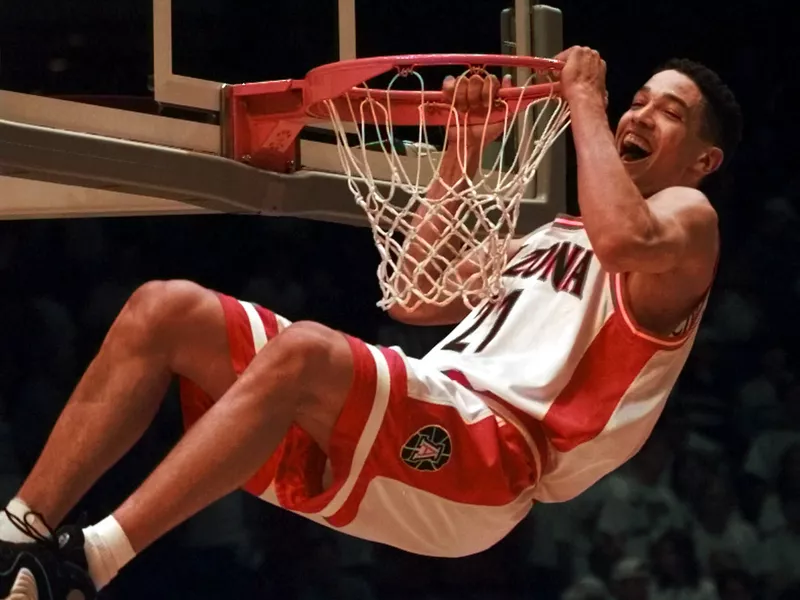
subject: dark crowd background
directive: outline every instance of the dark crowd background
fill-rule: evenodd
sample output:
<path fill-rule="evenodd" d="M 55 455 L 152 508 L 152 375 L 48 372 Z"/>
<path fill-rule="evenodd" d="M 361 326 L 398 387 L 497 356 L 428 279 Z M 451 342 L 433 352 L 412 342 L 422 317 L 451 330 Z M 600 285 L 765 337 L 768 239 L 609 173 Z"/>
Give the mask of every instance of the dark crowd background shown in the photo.
<path fill-rule="evenodd" d="M 434 560 L 336 535 L 239 492 L 214 505 L 139 556 L 103 594 L 109 598 L 148 598 L 467 599 L 766 600 L 800 598 L 800 381 L 797 377 L 800 285 L 797 124 L 791 115 L 799 84 L 790 74 L 798 58 L 797 27 L 786 2 L 709 1 L 701 3 L 553 0 L 565 15 L 565 43 L 597 47 L 609 63 L 610 112 L 615 119 L 656 64 L 676 55 L 694 58 L 716 69 L 738 94 L 746 119 L 745 140 L 716 196 L 723 227 L 723 258 L 709 309 L 689 363 L 652 438 L 635 458 L 570 503 L 537 506 L 509 538 L 483 554 L 458 560 Z M 151 279 L 184 278 L 265 305 L 292 319 L 314 319 L 377 343 L 402 345 L 410 355 L 421 356 L 444 332 L 440 329 L 416 329 L 392 323 L 376 308 L 375 257 L 368 230 L 290 219 L 201 216 L 0 223 L 0 504 L 12 497 L 37 456 L 59 412 L 126 298 L 138 286 Z M 9 0 L 0 4 L 0 88 L 118 102 L 150 109 L 151 38 L 150 1 L 128 0 L 107 3 Z M 335 0 L 253 1 L 175 0 L 175 71 L 230 82 L 302 76 L 307 69 L 336 58 Z M 358 2 L 360 55 L 453 51 L 498 52 L 500 11 L 509 0 Z M 134 451 L 105 476 L 70 517 L 86 513 L 92 522 L 108 514 L 147 474 L 181 434 L 180 412 L 173 389 L 154 425 Z M 569 210 L 579 212 L 573 195 Z"/>

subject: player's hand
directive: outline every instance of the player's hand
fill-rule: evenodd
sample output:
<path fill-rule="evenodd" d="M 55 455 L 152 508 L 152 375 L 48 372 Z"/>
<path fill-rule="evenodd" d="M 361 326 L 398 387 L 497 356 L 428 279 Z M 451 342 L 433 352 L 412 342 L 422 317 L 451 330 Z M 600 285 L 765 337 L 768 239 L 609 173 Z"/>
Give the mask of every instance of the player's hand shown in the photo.
<path fill-rule="evenodd" d="M 450 77 L 445 79 L 442 90 L 445 96 L 445 101 L 450 103 L 458 114 L 458 127 L 453 115 L 448 136 L 451 145 L 455 144 L 456 139 L 463 144 L 465 134 L 468 150 L 481 150 L 481 143 L 485 145 L 497 138 L 504 130 L 505 125 L 503 121 L 486 124 L 487 113 L 496 105 L 498 93 L 501 88 L 509 88 L 512 84 L 510 76 L 504 77 L 501 83 L 494 75 L 484 76 L 480 74 L 473 74 L 469 76 L 462 76 L 458 78 Z M 466 117 L 471 124 L 465 125 Z"/>
<path fill-rule="evenodd" d="M 555 59 L 563 62 L 564 66 L 560 74 L 560 78 L 562 89 L 562 94 L 567 101 L 571 103 L 577 98 L 589 96 L 607 104 L 606 73 L 606 63 L 597 51 L 586 47 L 574 46 L 556 55 Z"/>

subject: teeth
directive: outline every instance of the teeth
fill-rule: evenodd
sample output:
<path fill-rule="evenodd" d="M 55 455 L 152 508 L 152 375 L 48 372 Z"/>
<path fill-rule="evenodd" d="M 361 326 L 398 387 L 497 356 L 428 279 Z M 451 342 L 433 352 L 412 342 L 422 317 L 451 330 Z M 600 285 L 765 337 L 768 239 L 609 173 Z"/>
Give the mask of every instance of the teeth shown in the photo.
<path fill-rule="evenodd" d="M 631 133 L 627 133 L 623 139 L 623 144 L 632 144 L 637 146 L 643 150 L 650 152 L 649 145 L 640 137 L 635 134 Z"/>

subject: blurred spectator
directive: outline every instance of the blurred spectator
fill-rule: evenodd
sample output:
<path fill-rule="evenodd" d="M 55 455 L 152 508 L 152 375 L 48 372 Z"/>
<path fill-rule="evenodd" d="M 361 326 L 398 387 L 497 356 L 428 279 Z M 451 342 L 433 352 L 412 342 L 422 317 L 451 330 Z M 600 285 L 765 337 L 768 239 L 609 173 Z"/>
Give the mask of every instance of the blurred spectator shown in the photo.
<path fill-rule="evenodd" d="M 776 324 L 783 321 L 783 315 L 792 309 L 796 301 L 792 294 L 786 294 L 786 275 L 787 271 L 795 272 L 800 264 L 800 245 L 796 233 L 798 222 L 798 212 L 791 199 L 784 193 L 765 200 L 761 217 L 756 225 L 757 230 L 753 236 L 747 252 L 763 271 L 761 277 L 764 287 L 764 299 L 768 302 L 771 309 L 766 316 L 769 321 Z M 773 260 L 777 256 L 781 256 L 781 260 Z"/>
<path fill-rule="evenodd" d="M 590 577 L 586 577 L 569 586 L 561 596 L 561 600 L 610 600 L 611 596 L 602 581 L 596 578 Z"/>
<path fill-rule="evenodd" d="M 715 600 L 717 596 L 715 586 L 710 579 L 703 577 L 692 539 L 687 533 L 677 530 L 670 530 L 663 534 L 652 547 L 651 554 L 654 583 L 649 600 Z"/>
<path fill-rule="evenodd" d="M 779 458 L 776 479 L 774 483 L 775 491 L 767 496 L 762 506 L 758 521 L 758 527 L 763 535 L 769 535 L 785 527 L 786 523 L 783 512 L 781 498 L 800 499 L 800 440 L 787 447 Z"/>
<path fill-rule="evenodd" d="M 718 343 L 733 342 L 748 342 L 758 333 L 763 313 L 752 282 L 753 277 L 751 264 L 737 256 L 735 268 L 723 269 L 719 277 L 719 286 L 711 296 L 712 309 L 707 320 L 706 327 Z"/>
<path fill-rule="evenodd" d="M 671 438 L 662 424 L 656 429 L 637 455 L 633 457 L 623 469 L 609 477 L 608 487 L 609 495 L 604 504 L 597 525 L 601 551 L 612 563 L 625 556 L 647 559 L 651 543 L 669 529 L 685 529 L 689 522 L 689 513 L 668 486 L 669 468 L 672 457 Z"/>
<path fill-rule="evenodd" d="M 671 481 L 671 489 L 679 500 L 688 506 L 693 504 L 700 496 L 707 480 L 713 472 L 710 464 L 710 460 L 704 453 L 689 449 L 685 449 L 677 453 L 672 464 Z"/>
<path fill-rule="evenodd" d="M 605 477 L 575 498 L 560 505 L 565 512 L 560 522 L 563 527 L 564 535 L 568 537 L 570 545 L 569 549 L 571 554 L 571 570 L 573 578 L 587 577 L 593 574 L 597 575 L 602 573 L 604 577 L 617 558 L 610 558 L 611 562 L 603 561 L 606 567 L 601 567 L 596 561 L 601 558 L 594 546 L 597 537 L 597 524 L 604 505 L 610 494 L 609 488 L 612 483 L 611 477 Z"/>
<path fill-rule="evenodd" d="M 770 516 L 770 531 L 763 544 L 761 556 L 761 570 L 765 577 L 768 591 L 774 594 L 793 584 L 800 584 L 800 443 L 789 448 L 783 457 L 776 487 L 775 504 L 776 514 Z"/>
<path fill-rule="evenodd" d="M 610 586 L 613 598 L 617 600 L 649 600 L 652 586 L 651 574 L 644 560 L 637 558 L 625 558 L 618 562 L 613 569 Z"/>
<path fill-rule="evenodd" d="M 777 424 L 772 428 L 764 432 L 754 440 L 746 457 L 743 468 L 745 473 L 756 480 L 752 482 L 752 486 L 762 486 L 764 491 L 775 484 L 780 466 L 781 458 L 789 447 L 800 442 L 800 385 L 795 384 L 788 387 L 782 395 L 782 399 L 780 407 L 781 417 Z M 764 524 L 760 524 L 762 531 L 767 531 Z"/>
<path fill-rule="evenodd" d="M 729 391 L 724 371 L 719 362 L 719 353 L 714 344 L 708 341 L 702 341 L 697 344 L 692 360 L 688 364 L 669 400 L 672 407 L 679 406 L 687 426 L 699 436 L 724 444 L 730 428 L 730 417 L 733 407 L 727 396 Z"/>
<path fill-rule="evenodd" d="M 759 551 L 759 540 L 755 527 L 743 520 L 737 510 L 733 493 L 726 478 L 718 473 L 708 478 L 696 502 L 696 518 L 693 530 L 693 537 L 699 563 L 705 573 L 714 575 L 723 571 L 736 568 L 750 571 L 757 563 Z"/>
<path fill-rule="evenodd" d="M 555 597 L 557 593 L 570 579 L 573 567 L 572 554 L 577 551 L 573 538 L 573 529 L 568 505 L 555 503 L 538 503 L 521 524 L 524 533 L 523 540 L 526 545 L 526 570 L 528 577 L 535 582 L 534 586 L 537 596 L 541 596 L 546 586 L 548 596 Z"/>
<path fill-rule="evenodd" d="M 738 424 L 739 430 L 749 438 L 768 428 L 775 428 L 781 418 L 781 405 L 780 398 L 793 379 L 793 375 L 787 365 L 787 358 L 785 349 L 781 347 L 772 347 L 762 354 L 760 360 L 760 371 L 751 379 L 744 384 L 739 393 L 739 401 Z"/>
<path fill-rule="evenodd" d="M 718 574 L 716 580 L 716 587 L 719 600 L 754 600 L 756 597 L 756 584 L 753 576 L 742 570 L 727 570 Z"/>

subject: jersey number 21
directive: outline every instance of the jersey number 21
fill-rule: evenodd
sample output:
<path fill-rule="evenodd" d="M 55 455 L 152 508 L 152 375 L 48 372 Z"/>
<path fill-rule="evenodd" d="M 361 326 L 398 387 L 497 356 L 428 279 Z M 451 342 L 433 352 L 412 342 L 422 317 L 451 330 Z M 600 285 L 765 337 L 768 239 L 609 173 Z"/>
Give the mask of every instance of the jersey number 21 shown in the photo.
<path fill-rule="evenodd" d="M 461 352 L 479 353 L 485 349 L 497 335 L 521 294 L 523 290 L 515 290 L 496 303 L 486 305 L 478 314 L 471 326 L 467 328 L 464 332 L 442 347 L 442 350 Z"/>

